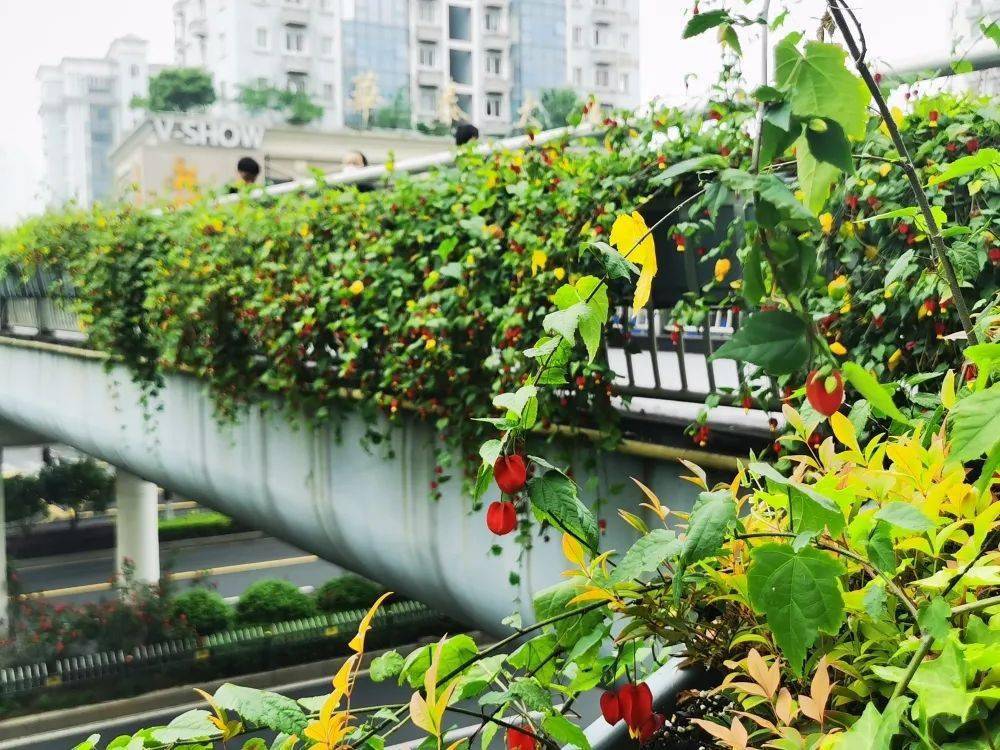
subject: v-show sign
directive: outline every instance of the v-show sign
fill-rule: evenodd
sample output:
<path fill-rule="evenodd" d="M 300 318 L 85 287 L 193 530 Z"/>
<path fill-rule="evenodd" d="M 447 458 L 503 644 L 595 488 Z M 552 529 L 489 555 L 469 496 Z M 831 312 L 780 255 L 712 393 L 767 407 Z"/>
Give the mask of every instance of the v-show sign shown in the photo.
<path fill-rule="evenodd" d="M 161 142 L 177 141 L 186 145 L 195 146 L 233 148 L 253 150 L 261 147 L 265 128 L 259 124 L 240 122 L 229 120 L 216 120 L 187 117 L 179 117 L 159 115 L 151 118 L 156 137 Z"/>

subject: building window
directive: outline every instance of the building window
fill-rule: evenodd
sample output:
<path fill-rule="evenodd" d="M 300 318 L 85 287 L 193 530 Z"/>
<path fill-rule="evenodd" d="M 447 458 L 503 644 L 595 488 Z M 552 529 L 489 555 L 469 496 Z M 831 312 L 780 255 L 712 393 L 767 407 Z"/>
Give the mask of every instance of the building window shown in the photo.
<path fill-rule="evenodd" d="M 610 82 L 610 70 L 608 65 L 600 65 L 595 66 L 595 85 L 604 88 L 608 87 Z"/>
<path fill-rule="evenodd" d="M 630 36 L 627 32 L 623 32 L 620 37 L 621 45 L 622 49 L 626 50 L 630 48 Z"/>
<path fill-rule="evenodd" d="M 132 78 L 137 78 L 140 73 L 140 67 L 134 63 L 130 68 L 130 73 Z"/>
<path fill-rule="evenodd" d="M 322 95 L 324 100 L 331 101 L 334 99 L 334 88 L 332 83 L 323 83 L 322 88 Z"/>
<path fill-rule="evenodd" d="M 437 107 L 438 91 L 436 87 L 428 86 L 419 86 L 419 108 L 422 113 L 429 114 L 435 113 Z"/>
<path fill-rule="evenodd" d="M 630 79 L 628 72 L 621 72 L 619 78 L 619 88 L 622 93 L 628 93 L 629 89 Z"/>
<path fill-rule="evenodd" d="M 437 56 L 437 45 L 434 43 L 420 42 L 418 49 L 418 60 L 420 67 L 427 68 L 434 68 L 438 67 Z"/>
<path fill-rule="evenodd" d="M 572 75 L 573 85 L 577 86 L 581 86 L 583 81 L 582 68 L 580 67 L 574 67 Z"/>
<path fill-rule="evenodd" d="M 435 0 L 420 0 L 418 6 L 418 18 L 420 22 L 427 23 L 433 23 L 436 21 L 437 13 L 437 5 Z"/>
<path fill-rule="evenodd" d="M 267 28 L 261 27 L 256 28 L 256 47 L 259 49 L 268 49 L 268 32 Z"/>
<path fill-rule="evenodd" d="M 595 47 L 602 47 L 606 45 L 609 33 L 609 24 L 603 23 L 598 23 L 594 25 L 593 34 L 593 42 Z"/>
<path fill-rule="evenodd" d="M 609 4 L 607 0 L 593 0 L 593 6 L 596 8 L 607 8 Z"/>
<path fill-rule="evenodd" d="M 218 33 L 218 57 L 221 59 L 225 57 L 226 53 L 226 37 L 224 33 Z"/>
<path fill-rule="evenodd" d="M 471 41 L 471 8 L 449 5 L 448 10 L 449 36 L 450 39 L 462 41 Z"/>
<path fill-rule="evenodd" d="M 502 116 L 503 96 L 501 93 L 495 93 L 491 92 L 485 94 L 485 117 L 493 119 L 498 119 Z"/>
<path fill-rule="evenodd" d="M 333 53 L 333 36 L 323 36 L 321 40 L 321 48 L 323 56 L 331 56 Z"/>
<path fill-rule="evenodd" d="M 286 90 L 298 93 L 306 93 L 308 80 L 306 73 L 296 72 L 290 72 L 287 74 L 286 85 Z"/>
<path fill-rule="evenodd" d="M 572 34 L 573 40 L 574 45 L 578 46 L 582 45 L 583 33 L 583 28 L 580 26 L 574 26 Z"/>
<path fill-rule="evenodd" d="M 498 76 L 502 76 L 503 60 L 503 54 L 501 50 L 494 50 L 486 50 L 485 57 L 486 71 L 487 75 Z"/>
<path fill-rule="evenodd" d="M 502 19 L 502 12 L 499 7 L 491 6 L 486 6 L 484 13 L 484 24 L 486 31 L 496 33 L 501 31 Z"/>
<path fill-rule="evenodd" d="M 290 24 L 285 27 L 285 51 L 290 54 L 306 54 L 306 31 L 304 26 Z"/>

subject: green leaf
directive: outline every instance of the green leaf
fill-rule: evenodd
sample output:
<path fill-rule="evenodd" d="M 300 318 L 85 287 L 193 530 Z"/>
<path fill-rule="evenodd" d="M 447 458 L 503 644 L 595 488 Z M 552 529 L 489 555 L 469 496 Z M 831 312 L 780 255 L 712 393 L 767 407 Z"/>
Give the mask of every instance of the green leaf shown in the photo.
<path fill-rule="evenodd" d="M 589 361 L 593 360 L 599 348 L 602 329 L 609 313 L 609 302 L 606 288 L 600 279 L 594 276 L 584 276 L 577 281 L 575 285 L 563 285 L 554 295 L 553 300 L 562 310 L 547 315 L 543 321 L 543 328 L 558 331 L 570 344 L 575 340 L 574 333 L 578 329 L 587 349 Z"/>
<path fill-rule="evenodd" d="M 846 136 L 859 140 L 864 139 L 868 118 L 868 106 L 871 96 L 863 80 L 849 70 L 846 65 L 846 50 L 838 45 L 813 41 L 806 43 L 804 54 L 797 49 L 801 34 L 791 34 L 780 41 L 775 50 L 776 66 L 775 73 L 778 86 L 788 91 L 793 113 L 803 118 L 823 118 L 833 120 L 841 126 Z"/>
<path fill-rule="evenodd" d="M 732 19 L 726 10 L 710 10 L 693 15 L 688 21 L 683 31 L 682 38 L 687 39 L 701 34 L 708 30 L 726 23 L 731 23 Z"/>
<path fill-rule="evenodd" d="M 806 653 L 821 632 L 836 634 L 843 620 L 843 600 L 838 578 L 845 570 L 833 556 L 810 546 L 795 552 L 788 544 L 769 543 L 754 549 L 751 553 L 752 562 L 747 572 L 747 588 L 750 601 L 755 610 L 765 616 L 777 644 L 788 659 L 789 665 L 795 674 L 801 674 Z"/>
<path fill-rule="evenodd" d="M 655 571 L 663 562 L 680 554 L 684 546 L 672 530 L 664 529 L 655 529 L 639 538 L 629 549 L 612 572 L 611 580 L 615 582 L 622 582 L 637 578 L 644 573 Z"/>
<path fill-rule="evenodd" d="M 949 412 L 948 419 L 950 430 L 952 451 L 950 457 L 955 460 L 964 463 L 978 458 L 990 452 L 1000 439 L 1000 383 L 985 390 L 978 391 L 960 400 Z"/>
<path fill-rule="evenodd" d="M 168 745 L 181 742 L 185 743 L 198 740 L 207 740 L 218 734 L 219 730 L 211 721 L 212 713 L 201 708 L 187 711 L 172 719 L 166 727 L 157 727 L 152 730 L 152 735 L 157 741 Z"/>
<path fill-rule="evenodd" d="M 543 330 L 558 333 L 568 342 L 572 343 L 575 339 L 575 334 L 581 318 L 588 313 L 588 306 L 582 301 L 566 309 L 555 311 L 546 315 L 543 320 Z"/>
<path fill-rule="evenodd" d="M 919 231 L 928 232 L 928 222 L 919 207 L 911 206 L 898 209 L 857 220 L 858 224 L 887 219 L 911 219 Z M 943 208 L 934 205 L 929 208 L 938 228 L 942 228 L 948 223 L 948 217 Z"/>
<path fill-rule="evenodd" d="M 511 699 L 521 700 L 530 711 L 550 711 L 553 707 L 551 695 L 534 677 L 520 677 L 511 683 L 507 691 Z"/>
<path fill-rule="evenodd" d="M 810 486 L 796 482 L 786 477 L 768 464 L 756 462 L 750 464 L 749 470 L 752 474 L 765 477 L 768 481 L 786 489 L 789 494 L 789 512 L 795 533 L 821 532 L 825 527 L 835 536 L 844 529 L 845 521 L 843 512 L 834 501 L 818 492 Z"/>
<path fill-rule="evenodd" d="M 480 447 L 479 453 L 484 464 L 492 467 L 500 455 L 502 448 L 502 442 L 498 439 L 491 439 L 484 442 Z"/>
<path fill-rule="evenodd" d="M 374 682 L 380 682 L 397 676 L 402 670 L 405 660 L 399 653 L 394 650 L 390 650 L 372 660 L 369 669 L 369 673 L 370 679 Z"/>
<path fill-rule="evenodd" d="M 100 741 L 100 734 L 91 734 L 88 738 L 74 746 L 71 750 L 93 750 Z"/>
<path fill-rule="evenodd" d="M 915 251 L 912 249 L 908 249 L 899 256 L 889 269 L 885 276 L 883 283 L 883 287 L 888 287 L 894 282 L 901 278 L 913 267 L 912 261 L 915 256 Z"/>
<path fill-rule="evenodd" d="M 487 722 L 483 727 L 481 734 L 481 750 L 488 750 L 500 726 L 492 722 Z"/>
<path fill-rule="evenodd" d="M 665 184 L 673 181 L 676 177 L 693 172 L 704 171 L 719 171 L 729 166 L 728 160 L 718 154 L 708 154 L 683 160 L 668 167 L 650 181 L 655 184 Z"/>
<path fill-rule="evenodd" d="M 929 179 L 929 185 L 934 185 L 984 170 L 995 170 L 1000 168 L 1000 150 L 993 148 L 982 148 L 974 154 L 962 157 L 943 166 L 943 170 Z"/>
<path fill-rule="evenodd" d="M 868 701 L 861 716 L 841 737 L 839 745 L 844 750 L 891 750 L 894 738 L 900 731 L 900 721 L 911 701 L 903 695 L 890 700 L 886 706 L 884 712 L 880 713 L 873 702 Z"/>
<path fill-rule="evenodd" d="M 464 634 L 460 634 L 445 640 L 441 647 L 441 654 L 438 671 L 438 679 L 441 680 L 447 675 L 474 657 L 479 653 L 478 646 L 472 638 Z M 432 663 L 432 650 L 437 648 L 438 644 L 429 644 L 413 651 L 406 658 L 399 674 L 399 681 L 401 685 L 404 681 L 412 688 L 418 688 L 423 684 L 424 676 Z"/>
<path fill-rule="evenodd" d="M 727 490 L 713 492 L 700 492 L 689 517 L 688 528 L 680 558 L 680 564 L 684 567 L 705 558 L 713 556 L 718 553 L 727 534 L 736 522 L 736 505 L 731 493 Z"/>
<path fill-rule="evenodd" d="M 803 195 L 803 202 L 812 214 L 819 215 L 825 208 L 829 199 L 832 187 L 840 174 L 840 170 L 833 165 L 820 161 L 813 155 L 804 138 L 800 138 L 796 143 L 797 174 L 800 188 Z"/>
<path fill-rule="evenodd" d="M 951 609 L 947 602 L 940 597 L 935 597 L 920 607 L 917 620 L 922 632 L 930 635 L 936 639 L 942 639 L 948 636 L 951 625 Z"/>
<path fill-rule="evenodd" d="M 910 531 L 921 532 L 932 530 L 936 525 L 922 512 L 914 506 L 906 502 L 900 501 L 892 501 L 881 507 L 876 513 L 875 518 L 902 529 Z"/>
<path fill-rule="evenodd" d="M 887 613 L 887 603 L 888 599 L 885 587 L 881 582 L 873 582 L 866 590 L 863 600 L 863 604 L 866 612 L 872 619 L 879 620 L 884 618 Z"/>
<path fill-rule="evenodd" d="M 476 482 L 473 491 L 473 497 L 474 501 L 478 501 L 484 495 L 491 485 L 494 474 L 494 467 L 492 463 L 484 463 L 480 467 L 477 476 Z"/>
<path fill-rule="evenodd" d="M 873 375 L 859 365 L 851 361 L 845 361 L 842 366 L 842 374 L 861 396 L 865 398 L 874 409 L 883 414 L 905 424 L 909 424 L 909 420 L 905 417 L 892 400 L 892 396 L 877 380 Z"/>
<path fill-rule="evenodd" d="M 597 522 L 590 510 L 580 501 L 575 483 L 563 474 L 550 471 L 534 477 L 527 484 L 528 495 L 535 515 L 539 520 L 545 520 L 577 539 L 596 552 L 598 545 L 598 527 Z"/>
<path fill-rule="evenodd" d="M 989 38 L 1000 48 L 1000 23 L 993 21 L 987 23 L 985 19 L 980 21 L 979 27 L 985 37 Z"/>
<path fill-rule="evenodd" d="M 757 243 L 745 248 L 740 252 L 740 260 L 743 271 L 743 282 L 741 290 L 742 295 L 751 306 L 757 305 L 764 294 L 765 290 L 760 249 Z"/>
<path fill-rule="evenodd" d="M 458 685 L 452 700 L 456 702 L 476 697 L 481 694 L 492 684 L 501 671 L 504 662 L 507 658 L 506 654 L 499 654 L 494 656 L 484 657 L 470 666 L 457 680 Z"/>
<path fill-rule="evenodd" d="M 845 173 L 851 173 L 855 171 L 851 146 L 840 124 L 834 120 L 827 118 L 820 120 L 826 128 L 817 130 L 810 126 L 805 128 L 805 136 L 810 153 L 816 160 L 832 165 Z"/>
<path fill-rule="evenodd" d="M 493 398 L 493 405 L 500 409 L 504 409 L 520 417 L 525 406 L 529 400 L 537 395 L 537 388 L 532 385 L 524 385 L 518 389 L 515 393 L 503 393 L 499 394 Z"/>
<path fill-rule="evenodd" d="M 721 359 L 732 359 L 760 366 L 769 374 L 776 375 L 793 373 L 806 365 L 809 355 L 809 345 L 806 326 L 800 318 L 787 311 L 768 311 L 754 314 L 739 328 L 729 341 L 724 344 L 710 357 L 711 362 Z"/>
<path fill-rule="evenodd" d="M 590 244 L 597 250 L 602 267 L 609 279 L 628 279 L 639 273 L 639 268 L 628 260 L 620 253 L 605 242 L 599 241 Z"/>
<path fill-rule="evenodd" d="M 974 694 L 969 692 L 967 686 L 967 671 L 964 657 L 959 647 L 954 640 L 948 640 L 941 654 L 937 659 L 922 662 L 916 671 L 908 687 L 917 695 L 917 701 L 927 719 L 940 715 L 953 715 L 965 720 L 975 700 Z"/>
<path fill-rule="evenodd" d="M 301 734 L 307 723 L 305 714 L 297 702 L 290 698 L 271 692 L 225 683 L 217 689 L 213 696 L 214 700 L 220 707 L 234 712 L 249 724 L 268 728 L 288 734 Z"/>
<path fill-rule="evenodd" d="M 566 581 L 544 589 L 535 596 L 533 603 L 536 619 L 543 620 L 588 606 L 584 603 L 569 604 L 583 589 L 578 582 Z M 577 641 L 592 632 L 604 619 L 604 615 L 598 608 L 581 614 L 575 617 L 565 617 L 553 624 L 560 646 L 564 648 L 572 648 Z"/>
<path fill-rule="evenodd" d="M 963 354 L 978 367 L 979 373 L 976 379 L 977 390 L 981 390 L 988 382 L 1000 364 L 1000 343 L 994 342 L 982 343 L 967 347 Z"/>
<path fill-rule="evenodd" d="M 797 119 L 789 123 L 787 127 L 782 127 L 765 114 L 762 127 L 759 157 L 761 167 L 769 165 L 777 157 L 785 153 L 796 141 L 800 137 L 801 125 Z M 790 114 L 791 108 L 790 103 L 784 102 L 780 107 L 774 108 L 777 112 Z"/>
<path fill-rule="evenodd" d="M 546 717 L 542 722 L 542 729 L 562 747 L 574 747 L 580 750 L 590 750 L 591 746 L 582 729 L 560 713 Z"/>
<path fill-rule="evenodd" d="M 879 570 L 889 575 L 894 575 L 897 565 L 890 527 L 887 523 L 878 522 L 867 539 L 866 546 L 866 551 L 869 561 Z"/>

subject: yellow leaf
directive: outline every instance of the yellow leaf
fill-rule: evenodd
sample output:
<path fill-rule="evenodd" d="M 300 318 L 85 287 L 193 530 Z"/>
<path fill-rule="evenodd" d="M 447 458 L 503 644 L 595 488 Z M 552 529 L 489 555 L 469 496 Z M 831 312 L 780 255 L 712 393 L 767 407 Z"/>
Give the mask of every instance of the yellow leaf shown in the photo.
<path fill-rule="evenodd" d="M 650 501 L 650 504 L 641 504 L 642 507 L 646 507 L 653 511 L 662 521 L 666 519 L 667 509 L 663 507 L 655 494 L 646 486 L 638 480 L 632 477 L 632 481 L 639 487 Z"/>
<path fill-rule="evenodd" d="M 364 283 L 360 280 L 356 280 L 350 285 L 349 290 L 352 295 L 356 296 L 360 294 L 364 291 Z"/>
<path fill-rule="evenodd" d="M 892 165 L 888 163 L 884 163 L 879 167 L 879 172 L 880 176 L 885 177 L 891 172 Z"/>
<path fill-rule="evenodd" d="M 834 434 L 841 443 L 853 451 L 860 455 L 861 451 L 853 424 L 846 416 L 839 412 L 835 412 L 829 417 L 829 421 Z"/>
<path fill-rule="evenodd" d="M 642 534 L 645 534 L 649 532 L 649 528 L 641 518 L 623 509 L 619 509 L 618 512 L 621 518 L 633 528 Z"/>
<path fill-rule="evenodd" d="M 942 405 L 947 409 L 951 409 L 954 405 L 956 401 L 955 382 L 955 372 L 950 368 L 943 378 L 940 396 Z"/>
<path fill-rule="evenodd" d="M 827 212 L 819 215 L 819 221 L 824 234 L 829 234 L 832 230 L 834 219 L 831 213 Z"/>
<path fill-rule="evenodd" d="M 532 253 L 531 260 L 531 272 L 532 276 L 536 275 L 538 271 L 543 270 L 545 268 L 548 258 L 547 254 L 541 250 L 536 250 Z"/>
<path fill-rule="evenodd" d="M 436 737 L 438 736 L 438 731 L 429 712 L 427 704 L 419 692 L 415 692 L 411 697 L 409 708 L 410 718 L 414 725 Z"/>
<path fill-rule="evenodd" d="M 590 588 L 567 602 L 567 606 L 581 603 L 605 600 L 610 601 L 616 601 L 615 595 L 599 588 Z"/>
<path fill-rule="evenodd" d="M 371 621 L 382 602 L 393 592 L 386 592 L 374 603 L 368 612 L 360 622 L 357 633 L 353 639 L 348 643 L 350 648 L 357 653 L 363 653 L 366 634 L 371 627 Z"/>
<path fill-rule="evenodd" d="M 838 356 L 843 356 L 847 354 L 847 349 L 838 340 L 830 345 L 830 351 L 834 354 Z"/>
<path fill-rule="evenodd" d="M 683 476 L 682 478 L 708 491 L 707 478 L 707 474 L 701 467 L 694 463 L 683 459 L 679 459 L 680 463 L 686 467 L 695 476 Z"/>
<path fill-rule="evenodd" d="M 571 535 L 564 533 L 562 539 L 562 548 L 564 556 L 571 562 L 582 567 L 585 562 L 585 554 L 583 546 L 574 538 Z"/>
<path fill-rule="evenodd" d="M 610 234 L 611 242 L 623 256 L 641 268 L 636 287 L 633 304 L 634 309 L 643 309 L 649 298 L 652 281 L 658 271 L 654 241 L 641 215 L 634 211 L 631 215 L 623 214 L 616 218 Z"/>
<path fill-rule="evenodd" d="M 716 281 L 720 283 L 722 282 L 731 270 L 731 260 L 723 258 L 716 261 L 714 269 L 714 276 Z"/>

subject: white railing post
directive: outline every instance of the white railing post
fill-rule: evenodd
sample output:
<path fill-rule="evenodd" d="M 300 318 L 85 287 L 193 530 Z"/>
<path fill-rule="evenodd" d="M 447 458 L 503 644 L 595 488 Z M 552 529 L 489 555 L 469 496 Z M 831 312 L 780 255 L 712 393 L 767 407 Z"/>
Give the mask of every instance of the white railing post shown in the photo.
<path fill-rule="evenodd" d="M 0 634 L 6 636 L 10 629 L 9 614 L 9 601 L 6 540 L 6 515 L 3 470 L 3 448 L 0 446 Z"/>

